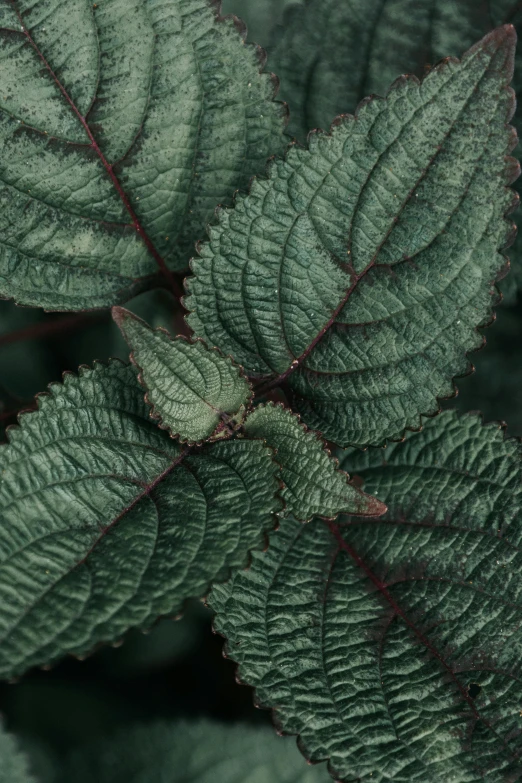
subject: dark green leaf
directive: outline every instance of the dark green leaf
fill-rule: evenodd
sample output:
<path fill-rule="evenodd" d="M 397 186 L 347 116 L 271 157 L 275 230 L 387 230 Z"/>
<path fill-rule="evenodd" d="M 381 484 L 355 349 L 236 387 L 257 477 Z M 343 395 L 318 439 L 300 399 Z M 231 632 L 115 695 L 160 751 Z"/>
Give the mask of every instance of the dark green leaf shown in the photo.
<path fill-rule="evenodd" d="M 404 77 L 394 84 L 385 100 L 376 98 L 361 105 L 356 116 L 341 117 L 328 134 L 311 135 L 309 151 L 292 146 L 285 161 L 274 161 L 268 181 L 254 180 L 250 195 L 238 199 L 235 210 L 225 210 L 193 265 L 194 277 L 187 280 L 189 321 L 196 334 L 234 357 L 249 373 L 266 377 L 265 389 L 284 382 L 294 407 L 308 424 L 339 444 L 380 444 L 384 438 L 400 438 L 406 428 L 418 428 L 420 415 L 436 413 L 439 398 L 453 394 L 453 377 L 469 369 L 466 353 L 482 344 L 475 328 L 490 319 L 494 283 L 506 261 L 498 252 L 512 237 L 512 225 L 503 218 L 514 202 L 514 193 L 504 186 L 518 176 L 518 164 L 507 156 L 517 138 L 507 123 L 513 111 L 513 92 L 507 87 L 512 74 L 515 34 L 509 25 L 490 34 L 458 61 L 448 60 L 430 72 L 423 82 Z"/>
<path fill-rule="evenodd" d="M 12 1 L 1 5 L 2 72 L 0 78 L 0 294 L 23 303 L 57 310 L 94 308 L 124 301 L 147 286 L 160 270 L 185 268 L 196 238 L 201 235 L 218 202 L 229 202 L 235 190 L 246 185 L 252 174 L 262 171 L 267 157 L 282 150 L 285 107 L 273 101 L 274 86 L 270 76 L 261 74 L 259 52 L 246 44 L 232 20 L 220 21 L 211 0 L 113 0 L 91 4 L 81 0 Z"/>
<path fill-rule="evenodd" d="M 39 411 L 22 415 L 20 427 L 9 430 L 10 443 L 1 448 L 0 520 L 0 677 L 16 676 L 30 666 L 53 662 L 65 653 L 86 654 L 96 643 L 119 638 L 129 627 L 147 627 L 161 614 L 178 613 L 186 597 L 203 595 L 213 579 L 226 579 L 231 567 L 245 566 L 250 548 L 264 546 L 264 533 L 273 527 L 273 513 L 279 510 L 277 468 L 267 447 L 259 441 L 220 442 L 198 451 L 184 450 L 151 422 L 134 369 L 113 361 L 108 367 L 99 365 L 65 377 L 63 385 L 52 385 L 49 395 L 39 398 Z"/>
<path fill-rule="evenodd" d="M 324 767 L 307 768 L 291 739 L 276 738 L 268 729 L 200 720 L 196 722 L 158 723 L 134 727 L 109 740 L 82 749 L 71 755 L 60 783 L 161 783 L 251 783 L 326 783 L 328 778 Z"/>
<path fill-rule="evenodd" d="M 168 332 L 161 328 L 155 330 L 131 312 L 122 308 L 113 308 L 113 316 L 131 350 L 131 358 L 139 371 L 139 379 L 146 391 L 145 399 L 152 407 L 151 417 L 160 421 L 159 425 L 184 442 L 195 443 L 199 441 L 218 439 L 239 426 L 243 419 L 252 395 L 251 387 L 240 368 L 229 359 L 221 355 L 217 349 L 209 350 L 202 341 L 190 342 L 181 337 L 172 339 Z"/>
<path fill-rule="evenodd" d="M 3 783 L 36 783 L 35 779 L 30 772 L 29 767 L 29 762 L 25 755 L 19 749 L 18 744 L 15 739 L 11 734 L 7 733 L 0 722 L 0 781 Z"/>
<path fill-rule="evenodd" d="M 381 519 L 346 518 L 338 525 L 317 520 L 306 526 L 287 520 L 273 536 L 266 554 L 254 554 L 252 568 L 213 590 L 208 601 L 217 612 L 216 627 L 228 639 L 228 654 L 239 663 L 239 677 L 256 688 L 257 701 L 275 709 L 278 726 L 286 732 L 299 735 L 304 754 L 313 761 L 329 758 L 331 773 L 343 781 L 419 783 L 502 783 L 518 780 L 522 747 L 521 686 L 522 630 L 522 499 L 521 448 L 518 442 L 506 439 L 498 425 L 483 426 L 478 416 L 445 413 L 427 423 L 423 431 L 388 449 L 349 453 L 341 465 L 365 478 L 365 489 L 389 505 L 389 512 Z"/>
<path fill-rule="evenodd" d="M 290 131 L 301 140 L 313 128 L 328 128 L 335 115 L 354 111 L 358 103 L 371 93 L 385 94 L 389 84 L 402 73 L 413 73 L 421 77 L 429 67 L 448 55 L 457 56 L 494 27 L 506 23 L 513 23 L 519 33 L 522 28 L 522 6 L 515 0 L 491 0 L 487 3 L 475 0 L 346 0 L 306 0 L 298 7 L 292 8 L 285 16 L 284 25 L 278 28 L 277 42 L 271 41 L 270 66 L 281 79 L 281 96 L 291 105 Z M 516 299 L 517 286 L 522 291 L 522 244 L 518 240 L 510 253 L 514 272 L 499 284 L 505 298 L 512 302 Z M 520 50 L 515 61 L 515 87 L 517 94 L 522 93 L 522 54 Z M 521 115 L 518 111 L 514 123 L 518 130 Z"/>
<path fill-rule="evenodd" d="M 331 457 L 318 433 L 307 430 L 291 412 L 280 405 L 270 403 L 257 407 L 248 417 L 244 425 L 246 437 L 263 439 L 276 453 L 276 459 L 281 468 L 281 477 L 285 485 L 281 494 L 286 503 L 285 512 L 307 522 L 315 514 L 332 519 L 342 512 L 374 516 L 382 515 L 387 508 L 377 499 L 362 492 L 349 481 L 349 475 L 338 469 L 338 462 Z"/>

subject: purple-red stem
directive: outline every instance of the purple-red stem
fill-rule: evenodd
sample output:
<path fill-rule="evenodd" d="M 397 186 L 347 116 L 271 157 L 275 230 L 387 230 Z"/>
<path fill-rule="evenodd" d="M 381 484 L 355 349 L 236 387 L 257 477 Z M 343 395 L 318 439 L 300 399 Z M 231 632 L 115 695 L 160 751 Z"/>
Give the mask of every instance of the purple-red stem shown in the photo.
<path fill-rule="evenodd" d="M 107 319 L 107 313 L 102 313 L 92 314 L 80 313 L 66 317 L 60 317 L 46 323 L 42 323 L 34 324 L 4 335 L 0 335 L 0 347 L 3 346 L 26 340 L 35 340 L 42 339 L 61 332 L 67 330 L 75 329 L 89 322 L 94 323 Z"/>

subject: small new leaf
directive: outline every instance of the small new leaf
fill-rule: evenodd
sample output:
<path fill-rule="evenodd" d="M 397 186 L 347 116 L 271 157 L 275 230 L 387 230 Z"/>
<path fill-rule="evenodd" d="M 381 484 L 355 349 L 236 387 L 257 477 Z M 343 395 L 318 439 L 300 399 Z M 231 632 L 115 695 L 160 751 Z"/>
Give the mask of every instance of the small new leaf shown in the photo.
<path fill-rule="evenodd" d="M 264 546 L 266 532 L 274 527 L 274 514 L 280 511 L 278 466 L 273 462 L 271 449 L 259 441 L 223 441 L 196 449 L 183 448 L 151 421 L 135 368 L 114 362 L 80 370 L 79 377 L 70 374 L 38 399 L 39 411 L 20 416 L 20 426 L 9 429 L 9 443 L 0 448 L 0 677 L 15 677 L 31 666 L 51 663 L 68 652 L 84 656 L 99 642 L 117 640 L 129 627 L 148 628 L 159 615 L 179 613 L 187 597 L 203 597 L 212 581 L 227 578 L 231 568 L 246 566 L 250 549 Z"/>
<path fill-rule="evenodd" d="M 182 337 L 174 339 L 163 329 L 153 329 L 142 320 L 124 308 L 113 308 L 113 316 L 131 350 L 131 358 L 139 371 L 139 379 L 146 391 L 146 400 L 152 407 L 152 417 L 161 421 L 160 426 L 183 442 L 194 443 L 219 438 L 237 427 L 243 419 L 252 394 L 251 387 L 239 368 L 228 358 L 223 357 L 217 350 L 209 350 L 202 341 L 190 342 Z"/>
<path fill-rule="evenodd" d="M 0 84 L 0 296 L 55 310 L 89 309 L 121 303 L 157 281 L 158 272 L 186 268 L 196 238 L 201 236 L 218 202 L 229 203 L 236 189 L 246 186 L 252 175 L 263 171 L 267 157 L 284 149 L 285 108 L 273 100 L 275 89 L 271 75 L 262 73 L 262 57 L 256 47 L 244 44 L 245 32 L 237 20 L 219 18 L 218 3 L 206 0 L 111 0 L 95 3 L 84 0 L 29 3 L 13 0 L 0 4 L 1 75 Z"/>
<path fill-rule="evenodd" d="M 311 761 L 329 760 L 330 773 L 340 781 L 425 783 L 472 782 L 504 783 L 519 779 L 522 748 L 521 716 L 522 692 L 522 450 L 518 441 L 506 439 L 499 425 L 483 425 L 479 417 L 448 412 L 426 423 L 424 430 L 385 450 L 350 451 L 341 464 L 363 476 L 366 489 L 388 504 L 388 513 L 379 519 L 345 517 L 337 524 L 314 520 L 306 526 L 288 519 L 272 537 L 266 554 L 255 553 L 250 571 L 237 573 L 227 585 L 214 587 L 208 602 L 217 613 L 215 627 L 226 637 L 228 654 L 239 663 L 239 677 L 255 688 L 258 703 L 275 709 L 280 731 L 300 735 L 300 747 Z"/>
<path fill-rule="evenodd" d="M 263 439 L 276 453 L 276 460 L 281 468 L 281 476 L 284 486 L 281 494 L 285 502 L 285 515 L 292 515 L 303 522 L 315 515 L 333 520 L 340 512 L 376 517 L 385 513 L 387 507 L 376 498 L 364 493 L 351 483 L 349 475 L 338 468 L 338 462 L 330 456 L 319 435 L 303 426 L 295 415 L 280 405 L 269 403 L 257 407 L 247 418 L 244 425 L 246 437 Z"/>
<path fill-rule="evenodd" d="M 449 58 L 431 71 L 423 81 L 402 76 L 391 88 L 386 99 L 374 98 L 361 104 L 355 116 L 339 117 L 329 134 L 311 134 L 309 149 L 291 146 L 285 161 L 274 160 L 268 180 L 254 180 L 249 196 L 239 197 L 235 209 L 223 211 L 193 265 L 194 276 L 187 281 L 189 321 L 196 335 L 219 347 L 264 383 L 259 391 L 282 383 L 304 422 L 340 445 L 381 444 L 385 438 L 399 439 L 407 428 L 418 428 L 421 414 L 436 414 L 440 398 L 454 394 L 453 378 L 471 369 L 466 354 L 482 345 L 476 328 L 490 320 L 494 282 L 507 263 L 498 251 L 512 240 L 513 227 L 504 216 L 516 203 L 515 194 L 505 186 L 519 175 L 518 163 L 507 156 L 517 141 L 515 132 L 507 125 L 515 107 L 511 81 L 516 35 L 511 26 L 493 31 L 464 55 L 461 62 Z"/>

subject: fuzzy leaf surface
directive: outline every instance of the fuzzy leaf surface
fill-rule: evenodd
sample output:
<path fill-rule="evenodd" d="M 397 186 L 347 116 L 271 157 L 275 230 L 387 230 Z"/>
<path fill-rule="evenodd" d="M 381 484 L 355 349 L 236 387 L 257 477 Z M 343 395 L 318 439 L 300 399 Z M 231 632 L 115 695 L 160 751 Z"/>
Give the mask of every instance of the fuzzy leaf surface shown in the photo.
<path fill-rule="evenodd" d="M 503 217 L 516 201 L 506 185 L 518 175 L 518 163 L 508 156 L 517 138 L 507 123 L 513 113 L 513 94 L 508 85 L 512 75 L 515 32 L 509 25 L 493 32 L 467 52 L 460 62 L 450 59 L 433 70 L 422 82 L 404 77 L 394 84 L 386 99 L 375 98 L 361 105 L 355 117 L 340 117 L 330 134 L 311 135 L 309 150 L 291 146 L 285 161 L 273 161 L 269 180 L 255 180 L 249 195 L 239 199 L 234 210 L 225 210 L 193 265 L 194 276 L 187 281 L 189 321 L 196 334 L 235 358 L 250 375 L 265 376 L 272 385 L 284 383 L 294 408 L 308 425 L 339 444 L 379 444 L 386 438 L 400 438 L 407 427 L 418 427 L 420 415 L 438 411 L 438 398 L 453 394 L 453 377 L 465 373 L 470 366 L 465 354 L 483 343 L 475 328 L 490 319 L 494 282 L 506 262 L 499 252 L 512 238 L 512 225 Z"/>
<path fill-rule="evenodd" d="M 491 0 L 487 3 L 474 0 L 363 0 L 304 0 L 299 7 L 294 6 L 286 13 L 283 25 L 276 28 L 270 42 L 270 64 L 281 80 L 283 99 L 289 102 L 291 110 L 289 131 L 303 141 L 312 128 L 328 128 L 333 118 L 339 114 L 354 111 L 359 102 L 370 94 L 384 95 L 390 83 L 402 73 L 412 73 L 421 78 L 428 68 L 449 55 L 457 56 L 494 27 L 507 23 L 514 24 L 519 35 L 522 28 L 522 6 L 515 0 Z M 522 242 L 520 231 L 510 254 L 513 270 L 499 285 L 506 301 L 516 301 L 518 287 L 522 291 Z M 517 93 L 519 108 L 522 89 L 522 54 L 519 50 L 515 59 L 514 87 Z M 515 115 L 514 126 L 520 129 L 521 116 L 520 107 Z"/>
<path fill-rule="evenodd" d="M 37 783 L 29 769 L 29 762 L 25 755 L 19 748 L 15 737 L 6 731 L 1 722 L 0 725 L 0 779 L 1 783 Z"/>
<path fill-rule="evenodd" d="M 121 783 L 195 783 L 327 783 L 328 777 L 324 766 L 308 768 L 291 739 L 278 738 L 268 729 L 242 724 L 218 723 L 207 719 L 192 722 L 158 723 L 132 727 L 109 740 L 82 748 L 71 754 L 63 775 L 56 783 Z"/>
<path fill-rule="evenodd" d="M 305 428 L 291 412 L 280 405 L 269 404 L 257 406 L 246 420 L 243 427 L 246 437 L 263 439 L 276 453 L 276 460 L 281 468 L 281 476 L 284 486 L 281 494 L 285 503 L 285 513 L 306 522 L 315 514 L 328 518 L 335 518 L 340 512 L 376 516 L 386 512 L 386 507 L 375 498 L 364 493 L 351 483 L 349 475 L 338 468 L 337 460 L 331 457 L 318 434 Z"/>
<path fill-rule="evenodd" d="M 80 369 L 80 376 L 66 375 L 63 384 L 51 386 L 50 395 L 39 398 L 39 411 L 21 416 L 21 425 L 9 431 L 10 442 L 0 449 L 0 677 L 13 677 L 31 666 L 51 663 L 67 652 L 79 655 L 89 652 L 97 642 L 117 640 L 129 627 L 148 627 L 159 615 L 178 613 L 187 597 L 204 595 L 212 579 L 226 579 L 230 568 L 247 565 L 249 549 L 264 545 L 264 533 L 273 527 L 273 513 L 279 511 L 277 467 L 270 451 L 262 442 L 230 441 L 213 444 L 197 451 L 184 450 L 152 422 L 134 368 L 117 363 Z"/>
<path fill-rule="evenodd" d="M 385 450 L 349 453 L 342 465 L 365 478 L 365 490 L 388 504 L 388 514 L 376 520 L 345 516 L 339 524 L 312 521 L 308 526 L 288 520 L 273 534 L 266 554 L 255 554 L 251 569 L 212 591 L 208 602 L 217 613 L 215 627 L 226 637 L 228 654 L 239 663 L 239 678 L 256 688 L 257 702 L 275 709 L 277 723 L 283 731 L 299 735 L 304 754 L 313 761 L 328 759 L 332 775 L 345 782 L 444 783 L 504 783 L 518 779 L 522 749 L 521 716 L 522 503 L 521 446 L 516 440 L 506 440 L 499 425 L 483 425 L 478 416 L 446 412 L 427 423 L 424 430 Z"/>
<path fill-rule="evenodd" d="M 191 343 L 182 338 L 173 339 L 164 329 L 153 329 L 145 322 L 124 308 L 114 308 L 113 315 L 131 351 L 131 358 L 139 371 L 139 380 L 147 391 L 146 400 L 152 407 L 152 417 L 160 420 L 162 427 L 169 430 L 171 435 L 189 443 L 218 438 L 222 433 L 224 421 L 229 421 L 237 427 L 243 418 L 252 393 L 249 383 L 235 364 L 215 350 L 210 350 L 200 341 Z"/>
<path fill-rule="evenodd" d="M 274 85 L 269 75 L 261 73 L 260 55 L 255 47 L 246 45 L 233 20 L 219 20 L 216 5 L 208 0 L 113 0 L 89 4 L 81 0 L 16 0 L 1 3 L 0 32 L 3 54 L 0 81 L 0 294 L 26 304 L 57 310 L 101 307 L 124 301 L 149 285 L 159 268 L 181 269 L 186 266 L 196 238 L 202 235 L 217 203 L 229 201 L 237 188 L 245 187 L 252 175 L 263 171 L 266 157 L 283 149 L 284 106 L 273 101 Z"/>

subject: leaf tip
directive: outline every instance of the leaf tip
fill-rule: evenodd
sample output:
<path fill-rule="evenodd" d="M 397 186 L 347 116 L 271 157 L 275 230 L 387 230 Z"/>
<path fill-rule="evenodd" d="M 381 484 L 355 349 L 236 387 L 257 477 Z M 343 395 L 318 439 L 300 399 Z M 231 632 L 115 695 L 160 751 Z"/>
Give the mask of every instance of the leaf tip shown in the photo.
<path fill-rule="evenodd" d="M 133 316 L 131 312 L 125 308 L 118 306 L 113 306 L 111 311 L 112 317 L 114 321 L 121 330 L 123 325 L 128 318 Z"/>

